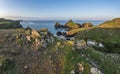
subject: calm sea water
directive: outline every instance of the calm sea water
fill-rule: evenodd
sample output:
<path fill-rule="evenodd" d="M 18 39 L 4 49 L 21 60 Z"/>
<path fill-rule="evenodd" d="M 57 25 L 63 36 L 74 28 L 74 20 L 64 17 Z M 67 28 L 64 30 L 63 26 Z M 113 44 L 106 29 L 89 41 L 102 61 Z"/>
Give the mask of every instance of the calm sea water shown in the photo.
<path fill-rule="evenodd" d="M 27 26 L 28 26 L 34 29 L 47 28 L 48 28 L 48 29 L 53 35 L 57 34 L 55 33 L 59 31 L 64 31 L 64 29 L 55 29 L 54 24 L 55 26 L 56 21 L 49 21 L 45 20 L 43 21 L 22 21 L 20 22 L 25 29 Z M 93 20 L 95 21 L 91 20 L 93 21 L 88 20 L 90 21 L 86 20 L 76 20 L 73 22 L 80 23 L 81 24 L 87 22 L 91 22 L 94 26 L 95 24 L 95 26 L 100 24 L 104 22 L 105 21 L 100 21 L 96 20 L 98 21 Z M 57 21 L 61 24 L 63 25 L 68 21 Z"/>

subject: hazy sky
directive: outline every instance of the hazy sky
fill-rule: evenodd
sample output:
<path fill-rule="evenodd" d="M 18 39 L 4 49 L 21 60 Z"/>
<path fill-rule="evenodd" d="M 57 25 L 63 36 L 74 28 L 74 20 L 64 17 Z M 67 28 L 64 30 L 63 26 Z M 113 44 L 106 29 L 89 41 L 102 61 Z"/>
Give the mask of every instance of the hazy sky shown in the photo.
<path fill-rule="evenodd" d="M 20 18 L 29 19 L 27 18 L 32 19 L 100 19 L 111 18 L 109 19 L 116 17 L 120 17 L 120 0 L 0 0 L 0 17 L 7 17 Z"/>

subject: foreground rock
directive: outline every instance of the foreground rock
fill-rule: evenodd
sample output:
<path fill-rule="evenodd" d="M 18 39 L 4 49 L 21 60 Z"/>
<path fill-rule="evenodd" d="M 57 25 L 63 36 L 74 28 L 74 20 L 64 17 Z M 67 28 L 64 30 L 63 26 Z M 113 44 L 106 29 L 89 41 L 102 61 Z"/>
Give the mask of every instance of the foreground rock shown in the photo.
<path fill-rule="evenodd" d="M 79 40 L 81 41 L 76 41 L 75 43 L 75 47 L 78 49 L 85 49 L 87 46 L 87 44 L 85 40 Z"/>
<path fill-rule="evenodd" d="M 75 74 L 84 74 L 84 63 L 78 63 L 75 70 Z"/>
<path fill-rule="evenodd" d="M 97 69 L 98 68 L 93 67 L 90 69 L 90 73 L 93 74 L 102 74 L 104 73 L 100 73 L 102 72 Z"/>
<path fill-rule="evenodd" d="M 42 29 L 38 31 L 39 30 L 30 29 L 24 30 L 26 29 L 20 29 L 15 32 L 17 33 L 14 33 L 11 37 L 15 40 L 17 44 L 21 45 L 21 46 L 25 44 L 26 45 L 30 45 L 30 46 L 33 50 L 37 50 L 41 47 L 46 47 L 49 43 L 54 41 L 53 36 L 49 33 L 47 29 Z"/>

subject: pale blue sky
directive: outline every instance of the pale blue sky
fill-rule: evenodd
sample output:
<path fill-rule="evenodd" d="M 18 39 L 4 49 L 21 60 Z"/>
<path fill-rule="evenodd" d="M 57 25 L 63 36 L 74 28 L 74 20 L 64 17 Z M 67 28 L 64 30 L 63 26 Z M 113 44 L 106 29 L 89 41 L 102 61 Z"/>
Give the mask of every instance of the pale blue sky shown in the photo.
<path fill-rule="evenodd" d="M 109 19 L 117 17 L 120 17 L 120 0 L 0 0 L 0 17 L 7 17 L 27 19 Z"/>

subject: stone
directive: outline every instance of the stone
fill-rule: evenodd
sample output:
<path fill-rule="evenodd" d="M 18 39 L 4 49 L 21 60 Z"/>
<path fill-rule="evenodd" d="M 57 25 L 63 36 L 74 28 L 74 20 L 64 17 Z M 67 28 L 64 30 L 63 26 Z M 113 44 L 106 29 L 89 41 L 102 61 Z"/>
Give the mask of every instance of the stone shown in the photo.
<path fill-rule="evenodd" d="M 41 37 L 39 33 L 35 30 L 32 30 L 31 35 L 33 38 L 40 38 Z"/>
<path fill-rule="evenodd" d="M 90 46 L 96 46 L 97 44 L 98 43 L 94 40 L 88 39 L 87 41 L 87 45 Z"/>
<path fill-rule="evenodd" d="M 75 74 L 75 71 L 73 70 L 69 73 L 71 74 Z"/>
<path fill-rule="evenodd" d="M 100 47 L 104 47 L 105 46 L 101 43 L 100 42 L 98 46 Z"/>
<path fill-rule="evenodd" d="M 60 42 L 57 42 L 57 43 L 58 48 L 61 44 Z"/>
<path fill-rule="evenodd" d="M 56 22 L 55 26 L 56 28 L 60 28 L 61 24 L 58 22 Z"/>
<path fill-rule="evenodd" d="M 26 39 L 29 41 L 31 41 L 31 36 L 26 36 Z"/>
<path fill-rule="evenodd" d="M 77 48 L 78 49 L 85 49 L 87 46 L 86 41 L 82 40 L 78 41 L 77 42 L 76 40 L 75 45 Z"/>
<path fill-rule="evenodd" d="M 26 30 L 25 33 L 26 35 L 30 35 L 31 33 L 31 31 L 30 30 Z"/>
<path fill-rule="evenodd" d="M 88 22 L 85 23 L 84 24 L 83 22 L 82 27 L 89 28 L 87 27 L 92 27 L 94 25 L 92 23 Z"/>
<path fill-rule="evenodd" d="M 25 69 L 29 68 L 27 67 L 29 66 L 24 66 Z"/>
<path fill-rule="evenodd" d="M 75 70 L 75 74 L 83 74 L 84 72 L 84 63 L 77 63 L 76 69 Z"/>
<path fill-rule="evenodd" d="M 93 74 L 102 74 L 101 71 L 100 72 L 97 68 L 93 67 L 90 69 L 90 73 Z"/>
<path fill-rule="evenodd" d="M 55 34 L 58 36 L 62 35 L 63 34 L 59 31 Z"/>

